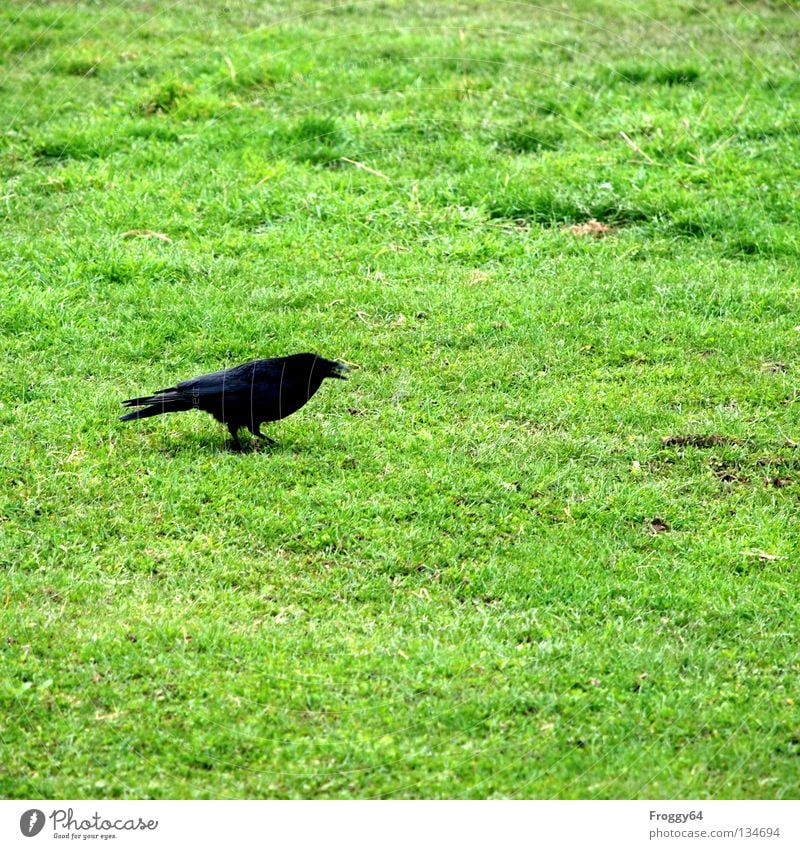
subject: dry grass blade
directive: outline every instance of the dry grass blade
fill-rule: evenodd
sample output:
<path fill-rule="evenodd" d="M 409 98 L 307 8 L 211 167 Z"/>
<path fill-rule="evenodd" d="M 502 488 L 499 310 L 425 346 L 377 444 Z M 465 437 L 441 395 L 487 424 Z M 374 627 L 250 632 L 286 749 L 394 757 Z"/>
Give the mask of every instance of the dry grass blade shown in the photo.
<path fill-rule="evenodd" d="M 633 141 L 624 131 L 620 131 L 620 136 L 624 141 L 632 150 L 640 155 L 647 163 L 655 165 L 655 161 L 647 154 L 642 150 L 640 146 Z"/>
<path fill-rule="evenodd" d="M 165 234 L 147 229 L 134 229 L 122 233 L 122 238 L 132 238 L 136 237 L 141 238 L 155 238 L 167 243 L 172 243 L 172 239 Z"/>
<path fill-rule="evenodd" d="M 366 172 L 379 177 L 387 181 L 391 182 L 391 178 L 381 172 L 362 163 L 341 155 L 340 160 L 348 163 Z"/>
<path fill-rule="evenodd" d="M 769 562 L 776 561 L 784 558 L 783 556 L 770 553 L 760 549 L 751 549 L 741 552 L 746 556 Z"/>

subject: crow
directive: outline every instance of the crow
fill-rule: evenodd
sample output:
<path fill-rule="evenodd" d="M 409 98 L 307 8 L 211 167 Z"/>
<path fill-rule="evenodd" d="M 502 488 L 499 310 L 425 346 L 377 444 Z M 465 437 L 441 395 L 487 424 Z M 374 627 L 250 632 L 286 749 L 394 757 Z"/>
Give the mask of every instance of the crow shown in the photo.
<path fill-rule="evenodd" d="M 243 450 L 237 432 L 243 427 L 269 444 L 276 444 L 260 432 L 261 423 L 275 421 L 286 417 L 303 407 L 316 392 L 325 378 L 345 379 L 350 368 L 341 362 L 328 360 L 311 353 L 301 353 L 283 357 L 253 360 L 238 366 L 197 377 L 150 395 L 130 399 L 123 402 L 126 407 L 143 407 L 120 417 L 120 421 L 134 420 L 167 413 L 197 409 L 210 413 L 217 420 L 227 425 L 236 449 Z"/>

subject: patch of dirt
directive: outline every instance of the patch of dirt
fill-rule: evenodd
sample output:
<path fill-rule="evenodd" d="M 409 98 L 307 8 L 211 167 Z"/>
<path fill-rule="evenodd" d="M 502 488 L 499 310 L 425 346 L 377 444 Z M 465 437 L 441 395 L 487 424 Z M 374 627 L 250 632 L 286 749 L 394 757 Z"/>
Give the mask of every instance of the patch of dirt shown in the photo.
<path fill-rule="evenodd" d="M 710 465 L 713 473 L 718 479 L 724 483 L 732 483 L 746 484 L 750 482 L 749 476 L 743 474 L 739 468 L 717 461 L 712 461 Z"/>
<path fill-rule="evenodd" d="M 596 238 L 602 238 L 614 232 L 614 228 L 595 219 L 591 219 L 584 223 L 572 225 L 569 229 L 575 236 L 588 236 Z"/>
<path fill-rule="evenodd" d="M 653 535 L 657 535 L 669 532 L 671 529 L 661 518 L 654 518 L 649 524 L 650 533 Z"/>
<path fill-rule="evenodd" d="M 662 447 L 684 446 L 688 446 L 700 448 L 708 448 L 723 445 L 739 445 L 743 442 L 738 439 L 715 434 L 713 435 L 678 435 L 662 437 Z"/>

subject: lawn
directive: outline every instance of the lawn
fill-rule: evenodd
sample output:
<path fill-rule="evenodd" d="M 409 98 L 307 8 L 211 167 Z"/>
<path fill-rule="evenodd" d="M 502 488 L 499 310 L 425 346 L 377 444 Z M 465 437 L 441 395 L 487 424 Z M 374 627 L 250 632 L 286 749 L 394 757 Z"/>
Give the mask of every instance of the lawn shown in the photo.
<path fill-rule="evenodd" d="M 18 798 L 510 797 L 515 798 L 793 797 L 800 781 L 799 301 L 797 196 L 800 156 L 797 6 L 781 2 L 334 2 L 13 2 L 0 8 L 0 364 L 0 521 L 0 796 Z M 227 365 L 306 349 L 356 365 L 350 382 L 328 381 L 303 410 L 266 430 L 280 444 L 241 454 L 228 451 L 226 430 L 201 412 L 120 424 L 121 401 Z"/>

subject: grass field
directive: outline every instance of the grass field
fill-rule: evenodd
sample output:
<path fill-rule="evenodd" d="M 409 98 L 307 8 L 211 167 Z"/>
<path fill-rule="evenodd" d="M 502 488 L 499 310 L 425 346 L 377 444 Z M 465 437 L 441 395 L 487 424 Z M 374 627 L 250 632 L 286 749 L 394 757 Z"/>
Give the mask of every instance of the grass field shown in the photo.
<path fill-rule="evenodd" d="M 800 779 L 798 306 L 799 6 L 781 2 L 335 2 L 11 2 L 0 9 L 0 264 L 1 344 L 0 796 L 37 798 L 164 797 L 793 797 Z M 360 366 L 348 383 L 328 382 L 305 409 L 267 430 L 280 445 L 239 455 L 226 450 L 226 430 L 200 412 L 120 424 L 121 400 L 226 365 L 307 349 Z"/>

